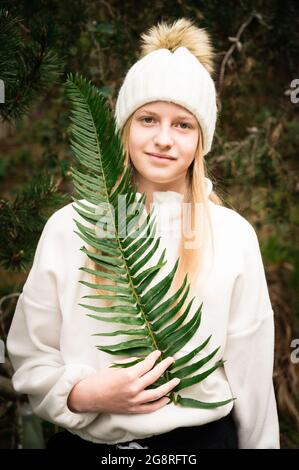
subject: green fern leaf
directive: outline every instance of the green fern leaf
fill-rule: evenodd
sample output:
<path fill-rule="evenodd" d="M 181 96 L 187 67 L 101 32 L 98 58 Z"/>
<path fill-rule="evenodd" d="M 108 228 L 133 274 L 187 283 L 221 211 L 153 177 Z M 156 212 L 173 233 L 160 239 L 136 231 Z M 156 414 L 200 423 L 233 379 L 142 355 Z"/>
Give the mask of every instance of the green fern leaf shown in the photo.
<path fill-rule="evenodd" d="M 158 349 L 162 352 L 159 361 L 181 350 L 192 338 L 200 326 L 202 303 L 192 317 L 188 317 L 194 298 L 185 307 L 185 302 L 190 288 L 186 276 L 181 286 L 171 297 L 167 297 L 178 267 L 179 258 L 167 275 L 160 282 L 149 286 L 166 263 L 164 250 L 158 261 L 154 264 L 153 259 L 159 248 L 160 238 L 155 237 L 156 231 L 155 216 L 153 212 L 144 215 L 145 192 L 138 200 L 137 195 L 138 190 L 132 183 L 131 169 L 125 167 L 125 155 L 115 123 L 103 96 L 97 88 L 80 76 L 69 75 L 66 86 L 71 105 L 71 145 L 76 159 L 75 164 L 71 169 L 74 186 L 77 194 L 82 200 L 73 197 L 73 207 L 79 215 L 89 226 L 84 225 L 79 221 L 75 220 L 78 231 L 74 232 L 88 245 L 80 248 L 96 265 L 99 269 L 79 268 L 84 272 L 106 280 L 106 284 L 84 281 L 78 281 L 91 290 L 99 289 L 105 293 L 84 296 L 85 299 L 110 300 L 110 306 L 96 306 L 80 303 L 80 306 L 93 312 L 87 314 L 90 318 L 116 325 L 115 329 L 107 333 L 95 333 L 96 336 L 122 336 L 122 341 L 109 345 L 97 345 L 98 349 L 111 355 L 126 357 L 135 356 L 133 361 L 118 364 L 114 362 L 113 367 L 128 367 L 140 361 L 151 352 Z M 204 403 L 194 399 L 184 398 L 174 393 L 202 381 L 224 363 L 220 360 L 208 370 L 198 373 L 216 354 L 219 348 L 192 364 L 187 364 L 209 343 L 210 337 L 190 353 L 176 360 L 163 375 L 151 386 L 154 388 L 176 376 L 180 377 L 181 381 L 170 395 L 171 400 L 177 405 L 203 408 L 214 408 L 231 402 L 233 398 L 218 403 Z M 181 309 L 185 310 L 179 318 L 174 318 Z M 118 211 L 120 201 L 124 210 Z M 120 330 L 118 325 L 123 325 Z"/>

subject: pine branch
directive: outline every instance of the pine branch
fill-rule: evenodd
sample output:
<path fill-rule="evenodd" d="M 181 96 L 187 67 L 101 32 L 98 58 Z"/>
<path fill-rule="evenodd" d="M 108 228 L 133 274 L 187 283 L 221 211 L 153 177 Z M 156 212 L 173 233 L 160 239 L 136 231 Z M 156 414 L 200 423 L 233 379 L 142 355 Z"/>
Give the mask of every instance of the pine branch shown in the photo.
<path fill-rule="evenodd" d="M 49 47 L 48 36 L 48 30 L 45 26 L 41 25 L 37 34 L 36 30 L 33 38 L 31 34 L 31 40 L 24 40 L 21 33 L 21 21 L 18 17 L 14 17 L 8 12 L 4 10 L 0 10 L 0 79 L 4 81 L 5 95 L 5 102 L 0 105 L 0 115 L 5 121 L 13 122 L 21 118 L 24 114 L 28 113 L 31 106 L 36 99 L 54 83 L 57 81 L 62 70 L 63 62 L 58 56 L 56 52 Z"/>
<path fill-rule="evenodd" d="M 0 200 L 0 265 L 5 269 L 15 271 L 24 271 L 28 268 L 28 264 L 32 261 L 37 242 L 51 210 L 69 202 L 68 196 L 58 192 L 58 184 L 54 182 L 53 177 L 48 174 L 43 174 L 35 177 L 31 183 L 25 185 L 16 196 L 14 201 Z"/>

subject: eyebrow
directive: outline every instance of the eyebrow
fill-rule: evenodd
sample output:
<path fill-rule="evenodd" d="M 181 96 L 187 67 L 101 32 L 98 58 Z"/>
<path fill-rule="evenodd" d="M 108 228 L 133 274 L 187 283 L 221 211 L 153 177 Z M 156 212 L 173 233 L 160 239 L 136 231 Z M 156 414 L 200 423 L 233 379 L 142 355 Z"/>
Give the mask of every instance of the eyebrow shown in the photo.
<path fill-rule="evenodd" d="M 184 115 L 179 115 L 181 116 L 176 116 L 175 120 L 176 119 L 180 119 L 193 121 L 195 118 L 190 117 L 192 116 Z M 155 116 L 159 116 L 158 114 L 152 111 L 148 110 L 144 108 L 140 110 L 140 113 L 144 113 L 149 114 Z"/>

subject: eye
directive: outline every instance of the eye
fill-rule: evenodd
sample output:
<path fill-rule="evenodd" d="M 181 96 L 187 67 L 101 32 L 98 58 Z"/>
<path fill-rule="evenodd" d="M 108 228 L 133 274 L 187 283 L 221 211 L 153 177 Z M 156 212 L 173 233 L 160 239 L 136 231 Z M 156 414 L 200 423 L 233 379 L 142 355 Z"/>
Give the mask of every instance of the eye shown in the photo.
<path fill-rule="evenodd" d="M 191 125 L 185 122 L 181 122 L 178 124 L 182 125 L 181 124 L 185 126 L 188 126 L 183 128 L 184 129 L 190 128 L 191 130 L 192 126 Z"/>
<path fill-rule="evenodd" d="M 142 121 L 146 123 L 146 124 L 150 124 L 150 122 L 145 122 L 145 121 L 146 120 L 153 120 L 153 118 L 149 116 L 143 116 L 145 117 L 141 117 L 140 120 L 141 121 Z"/>

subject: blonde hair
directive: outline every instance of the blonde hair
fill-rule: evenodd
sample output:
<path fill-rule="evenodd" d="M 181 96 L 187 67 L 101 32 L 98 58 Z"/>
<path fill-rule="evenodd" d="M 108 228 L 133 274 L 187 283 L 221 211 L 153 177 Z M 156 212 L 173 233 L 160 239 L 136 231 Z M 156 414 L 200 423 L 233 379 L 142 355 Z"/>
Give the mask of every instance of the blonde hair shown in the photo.
<path fill-rule="evenodd" d="M 201 129 L 199 124 L 199 137 L 194 159 L 188 170 L 187 194 L 184 202 L 190 203 L 191 211 L 191 225 L 193 235 L 191 239 L 186 239 L 184 231 L 181 232 L 178 254 L 180 261 L 170 290 L 174 292 L 180 287 L 187 273 L 190 286 L 187 303 L 191 297 L 192 289 L 195 285 L 195 281 L 202 267 L 203 255 L 209 236 L 207 230 L 207 220 L 214 253 L 214 243 L 209 201 L 219 205 L 224 205 L 221 199 L 213 190 L 208 196 L 205 185 L 205 178 L 208 174 L 203 154 L 203 141 Z M 141 36 L 143 43 L 141 50 L 141 57 L 161 47 L 166 47 L 172 51 L 181 46 L 187 47 L 207 69 L 209 73 L 213 73 L 213 58 L 214 54 L 206 31 L 193 26 L 192 21 L 182 17 L 171 25 L 162 23 L 150 29 L 148 33 Z M 131 123 L 134 116 L 134 112 L 126 122 L 121 131 L 121 139 L 125 153 L 125 167 L 131 166 L 129 150 L 129 139 Z M 113 283 L 104 277 L 99 280 L 100 275 L 92 275 L 94 284 L 109 284 Z M 103 272 L 108 272 L 88 258 L 88 267 Z M 98 294 L 107 295 L 107 291 L 97 289 Z M 104 304 L 112 305 L 107 297 Z M 94 248 L 90 247 L 90 251 L 99 253 Z M 120 175 L 115 187 L 117 187 L 122 175 Z M 176 316 L 180 316 L 181 311 Z"/>

